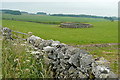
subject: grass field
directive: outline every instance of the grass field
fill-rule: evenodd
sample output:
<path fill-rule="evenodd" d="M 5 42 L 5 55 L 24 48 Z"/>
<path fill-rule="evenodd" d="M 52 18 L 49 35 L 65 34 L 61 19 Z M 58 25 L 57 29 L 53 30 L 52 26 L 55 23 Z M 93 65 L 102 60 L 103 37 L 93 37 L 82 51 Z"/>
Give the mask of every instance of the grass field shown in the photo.
<path fill-rule="evenodd" d="M 27 52 L 26 49 L 28 50 L 30 50 L 28 49 L 33 50 L 32 47 L 29 46 L 24 43 L 24 41 L 20 40 L 13 40 L 15 41 L 7 40 L 3 40 L 3 47 L 2 52 L 3 50 L 2 59 L 2 63 L 3 61 L 2 68 L 2 74 L 3 76 L 1 77 L 6 78 L 44 78 L 45 74 L 43 74 L 44 71 L 43 66 L 42 59 L 38 61 L 39 60 L 35 58 L 35 56 L 30 53 L 32 52 Z"/>
<path fill-rule="evenodd" d="M 82 17 L 84 18 L 80 17 L 63 17 L 51 16 L 47 16 L 33 15 L 16 15 L 4 14 L 1 16 L 5 19 L 19 20 L 26 21 L 40 22 L 45 23 L 54 23 L 67 22 L 96 22 L 105 21 L 109 21 L 105 19 L 93 18 L 86 18 Z"/>
<path fill-rule="evenodd" d="M 40 37 L 44 39 L 51 39 L 60 41 L 63 43 L 69 44 L 72 45 L 78 45 L 95 44 L 112 43 L 118 43 L 118 23 L 117 21 L 111 22 L 103 19 L 99 19 L 85 18 L 81 18 L 65 17 L 61 17 L 45 16 L 27 15 L 18 16 L 12 15 L 3 15 L 3 18 L 11 19 L 14 18 L 14 20 L 2 20 L 2 24 L 4 27 L 8 27 L 13 30 L 22 32 L 26 33 L 29 32 L 33 32 L 33 34 Z M 110 66 L 117 75 L 118 71 L 118 47 L 115 45 L 116 46 L 98 47 L 81 47 L 79 48 L 84 49 L 95 57 L 103 57 L 109 61 L 110 62 Z M 84 22 L 92 24 L 94 26 L 91 28 L 78 28 L 74 29 L 68 28 L 60 28 L 58 24 L 57 25 L 47 24 L 33 23 L 36 22 L 51 22 L 49 21 L 54 22 Z M 24 56 L 25 56 L 22 52 L 20 56 Z M 16 20 L 24 20 L 22 21 L 14 21 Z M 25 21 L 33 21 L 31 22 L 23 22 Z M 26 59 L 24 57 L 22 58 Z M 25 77 L 24 74 L 23 77 Z"/>
<path fill-rule="evenodd" d="M 44 39 L 49 39 L 58 40 L 64 43 L 69 44 L 79 44 L 77 45 L 84 44 L 88 44 L 105 43 L 117 43 L 118 41 L 118 23 L 117 21 L 113 22 L 91 22 L 89 23 L 94 25 L 93 26 L 92 28 L 80 28 L 74 29 L 64 28 L 60 28 L 59 25 L 54 25 L 42 24 L 29 22 L 17 21 L 7 20 L 3 20 L 3 25 L 4 27 L 8 27 L 14 30 L 27 33 L 28 32 L 33 32 L 33 34 L 40 37 Z"/>

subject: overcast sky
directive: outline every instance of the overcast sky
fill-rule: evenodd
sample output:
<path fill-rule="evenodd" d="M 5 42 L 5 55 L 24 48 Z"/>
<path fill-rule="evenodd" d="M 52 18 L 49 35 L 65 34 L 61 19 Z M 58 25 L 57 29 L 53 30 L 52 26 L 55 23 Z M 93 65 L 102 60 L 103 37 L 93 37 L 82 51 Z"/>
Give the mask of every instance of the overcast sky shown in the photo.
<path fill-rule="evenodd" d="M 118 3 L 118 1 L 120 1 L 120 0 L 6 0 L 2 0 L 2 2 L 114 2 Z"/>
<path fill-rule="evenodd" d="M 35 12 L 39 10 L 46 11 L 44 12 L 52 13 L 57 12 L 61 13 L 63 12 L 59 12 L 59 11 L 63 11 L 67 13 L 71 13 L 70 12 L 71 11 L 72 14 L 73 13 L 72 11 L 76 12 L 77 14 L 78 12 L 78 11 L 75 11 L 73 10 L 77 10 L 78 7 L 79 8 L 79 11 L 81 13 L 85 14 L 83 13 L 92 14 L 101 15 L 116 16 L 118 15 L 118 3 L 120 0 L 0 0 L 3 2 L 74 2 L 78 2 L 78 5 L 75 5 L 76 3 L 75 4 L 73 3 L 72 3 L 73 5 L 73 7 L 79 6 L 76 8 L 71 9 L 71 10 L 67 10 L 67 6 L 68 7 L 70 6 L 66 4 L 61 6 L 64 6 L 62 7 L 66 9 L 62 10 L 60 9 L 62 8 L 58 8 L 58 11 L 57 10 L 53 5 L 57 5 L 57 7 L 59 7 L 60 3 L 59 5 L 57 4 L 50 4 L 46 6 L 47 5 L 43 4 L 39 5 L 39 7 L 35 6 L 37 5 L 31 7 L 35 8 L 33 9 L 27 5 L 20 5 L 22 4 L 16 5 L 19 3 L 15 4 L 11 3 L 11 4 L 6 3 L 6 5 L 2 7 L 4 8 L 15 9 L 27 11 L 30 12 L 28 11 L 33 12 Z M 52 10 L 55 8 L 55 9 L 53 12 Z M 1 5 L 0 6 L 2 9 Z M 53 6 L 54 8 L 51 7 Z M 29 7 L 30 8 L 26 8 L 28 7 Z M 68 8 L 69 9 L 72 7 Z M 37 9 L 38 7 L 39 9 Z M 49 8 L 50 7 L 52 8 Z"/>

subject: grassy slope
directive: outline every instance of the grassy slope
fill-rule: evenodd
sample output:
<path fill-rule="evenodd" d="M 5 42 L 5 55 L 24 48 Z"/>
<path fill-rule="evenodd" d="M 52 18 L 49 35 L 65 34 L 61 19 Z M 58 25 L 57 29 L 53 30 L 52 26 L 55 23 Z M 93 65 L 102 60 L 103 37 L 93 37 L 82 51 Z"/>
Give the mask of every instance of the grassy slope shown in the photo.
<path fill-rule="evenodd" d="M 3 16 L 3 18 L 12 19 L 13 18 L 15 20 L 19 20 L 28 21 L 41 22 L 93 22 L 104 21 L 108 21 L 104 19 L 99 19 L 95 18 L 97 19 L 93 18 L 84 18 L 70 17 L 63 17 L 51 16 L 47 16 L 33 15 L 13 15 L 7 14 L 3 14 L 2 18 Z"/>
<path fill-rule="evenodd" d="M 94 27 L 90 28 L 75 29 L 61 28 L 57 26 L 59 25 L 53 25 L 41 24 L 29 22 L 15 21 L 7 20 L 3 20 L 3 24 L 4 28 L 5 26 L 10 28 L 14 30 L 17 30 L 23 32 L 32 32 L 36 35 L 41 37 L 42 38 L 47 39 L 51 39 L 58 40 L 64 43 L 71 44 L 83 44 L 100 43 L 117 43 L 118 39 L 118 26 L 117 22 L 90 22 L 91 25 L 92 23 Z"/>
<path fill-rule="evenodd" d="M 42 78 L 46 77 L 44 68 L 42 67 L 44 67 L 43 64 L 43 60 L 42 58 L 38 59 L 36 59 L 35 55 L 30 51 L 34 51 L 34 49 L 29 45 L 23 41 L 19 39 L 12 41 L 3 39 L 3 42 L 2 53 L 3 51 L 2 60 L 3 58 L 2 63 L 3 61 L 2 68 L 2 72 L 3 78 Z"/>

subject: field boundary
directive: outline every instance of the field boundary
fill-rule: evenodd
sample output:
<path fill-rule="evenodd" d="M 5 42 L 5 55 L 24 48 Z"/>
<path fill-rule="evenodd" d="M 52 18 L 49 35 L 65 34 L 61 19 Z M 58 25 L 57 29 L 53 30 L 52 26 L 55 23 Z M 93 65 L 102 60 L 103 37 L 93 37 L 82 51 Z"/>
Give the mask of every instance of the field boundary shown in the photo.
<path fill-rule="evenodd" d="M 46 60 L 46 62 L 49 68 L 53 73 L 53 75 L 52 76 L 56 78 L 87 78 L 91 79 L 96 78 L 117 78 L 117 76 L 110 70 L 108 65 L 102 64 L 106 62 L 106 60 L 104 61 L 100 60 L 96 60 L 88 53 L 78 48 L 75 48 L 59 42 L 60 41 L 46 40 L 42 39 L 39 37 L 33 35 L 29 37 L 28 36 L 27 41 L 28 43 L 34 46 L 38 53 L 40 51 L 39 55 L 40 54 L 44 54 L 43 55 Z M 3 28 L 2 30 L 4 35 L 6 39 L 12 39 L 11 36 L 11 30 L 8 28 Z M 37 55 L 38 57 L 38 54 L 34 54 Z"/>
<path fill-rule="evenodd" d="M 82 45 L 73 45 L 71 46 L 78 47 L 105 47 L 115 45 L 120 45 L 120 43 L 105 43 L 101 44 L 94 44 Z"/>
<path fill-rule="evenodd" d="M 3 20 L 8 20 L 19 21 L 30 22 L 42 24 L 46 24 L 55 25 L 59 25 L 57 24 L 61 25 L 59 24 L 63 22 L 42 22 L 32 21 L 20 20 L 11 19 L 7 18 L 3 18 Z"/>

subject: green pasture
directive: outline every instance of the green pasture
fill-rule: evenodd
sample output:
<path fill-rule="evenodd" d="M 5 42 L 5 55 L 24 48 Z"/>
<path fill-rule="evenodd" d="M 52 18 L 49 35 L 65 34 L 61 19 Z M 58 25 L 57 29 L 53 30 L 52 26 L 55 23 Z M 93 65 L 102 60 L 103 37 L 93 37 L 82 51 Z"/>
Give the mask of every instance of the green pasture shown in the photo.
<path fill-rule="evenodd" d="M 110 21 L 104 22 L 88 22 L 94 26 L 91 28 L 73 28 L 75 29 L 69 28 L 60 28 L 59 25 L 52 25 L 44 24 L 29 22 L 18 21 L 8 20 L 3 20 L 3 23 L 2 23 L 4 27 L 8 27 L 14 30 L 27 33 L 28 32 L 33 32 L 33 34 L 40 37 L 44 39 L 49 39 L 58 40 L 64 43 L 69 44 L 87 44 L 104 43 L 117 43 L 118 41 L 118 23 L 117 21 L 111 22 Z"/>
<path fill-rule="evenodd" d="M 60 42 L 72 45 L 76 45 L 93 44 L 111 43 L 118 43 L 118 23 L 117 21 L 111 22 L 104 19 L 101 20 L 101 19 L 86 18 L 82 18 L 66 17 L 45 16 L 29 15 L 19 15 L 21 16 L 15 15 L 3 15 L 3 18 L 10 19 L 14 18 L 12 19 L 14 20 L 2 20 L 2 23 L 3 27 L 8 27 L 13 30 L 22 32 L 26 33 L 31 32 L 33 32 L 33 34 L 40 37 L 44 39 L 50 40 L 51 39 L 60 41 Z M 81 47 L 79 48 L 84 49 L 91 54 L 96 58 L 97 57 L 103 57 L 109 61 L 110 62 L 110 66 L 112 69 L 116 74 L 118 73 L 117 68 L 118 70 L 118 46 L 114 45 L 116 46 L 98 47 Z M 50 21 L 53 22 L 83 22 L 88 23 L 93 25 L 93 27 L 89 28 L 63 28 L 59 27 L 59 25 L 46 24 L 38 23 L 33 23 L 38 21 L 39 22 L 47 22 L 49 23 Z M 33 21 L 31 22 L 23 22 L 25 21 Z M 16 21 L 18 20 L 23 20 L 21 21 Z M 23 53 L 21 53 L 22 55 L 20 56 L 23 56 Z M 36 75 L 37 73 L 38 72 L 34 73 Z M 22 57 L 25 59 L 27 58 Z M 34 76 L 33 74 L 32 77 Z M 14 52 L 14 49 L 13 50 Z M 23 76 L 24 78 L 24 75 Z"/>
<path fill-rule="evenodd" d="M 27 15 L 29 14 L 23 15 L 14 15 L 8 14 L 4 14 L 3 13 L 2 18 L 6 19 L 15 20 L 28 21 L 36 22 L 47 23 L 51 23 L 55 24 L 56 22 L 56 24 L 62 22 L 96 22 L 105 21 L 109 21 L 105 19 L 94 18 L 90 18 L 78 17 L 65 17 L 51 16 L 35 15 Z"/>

